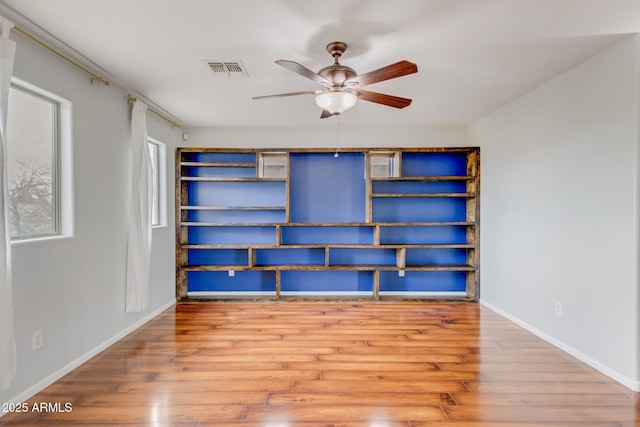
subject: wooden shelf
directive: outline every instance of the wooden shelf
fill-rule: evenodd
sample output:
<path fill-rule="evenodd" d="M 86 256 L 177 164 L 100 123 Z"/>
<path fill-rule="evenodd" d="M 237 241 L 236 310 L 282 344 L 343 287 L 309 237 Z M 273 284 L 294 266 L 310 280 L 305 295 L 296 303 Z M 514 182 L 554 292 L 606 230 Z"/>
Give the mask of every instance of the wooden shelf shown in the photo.
<path fill-rule="evenodd" d="M 186 244 L 180 245 L 180 249 L 184 250 L 189 249 L 226 249 L 230 248 L 247 249 L 251 248 L 268 249 L 329 249 L 333 248 L 340 249 L 401 249 L 405 248 L 410 249 L 469 249 L 476 248 L 476 245 L 470 244 L 340 244 L 333 243 L 329 244 L 280 244 L 268 245 L 250 244 L 245 245 L 231 244 L 224 244 L 220 245 L 212 244 Z"/>
<path fill-rule="evenodd" d="M 186 161 L 180 163 L 180 166 L 187 167 L 219 167 L 242 168 L 256 168 L 256 162 L 249 163 L 229 162 L 196 162 Z"/>
<path fill-rule="evenodd" d="M 229 294 L 255 299 L 258 294 L 277 299 L 291 294 L 318 295 L 352 293 L 376 300 L 390 293 L 397 300 L 404 293 L 413 300 L 416 294 L 442 295 L 460 294 L 463 300 L 477 301 L 479 294 L 479 148 L 407 148 L 345 149 L 336 160 L 331 149 L 291 149 L 275 150 L 200 148 L 178 148 L 176 165 L 177 300 L 191 299 L 188 295 Z M 277 167 L 282 176 L 275 178 L 260 178 L 260 170 L 271 155 L 277 156 L 277 162 L 265 165 Z M 386 157 L 388 161 L 371 160 L 375 155 Z M 391 176 L 383 178 L 387 166 Z"/>
<path fill-rule="evenodd" d="M 392 222 L 358 223 L 287 223 L 283 222 L 277 223 L 225 223 L 203 222 L 197 222 L 183 221 L 179 224 L 184 227 L 195 226 L 235 227 L 240 226 L 267 226 L 274 227 L 278 226 L 287 227 L 403 227 L 418 226 L 431 227 L 454 226 L 473 226 L 477 224 L 475 221 L 431 222 Z"/>
<path fill-rule="evenodd" d="M 323 270 L 332 271 L 374 271 L 378 270 L 391 271 L 475 271 L 476 267 L 468 265 L 436 265 L 410 266 L 403 268 L 391 265 L 363 264 L 355 266 L 353 265 L 334 265 L 314 264 L 300 264 L 296 265 L 255 265 L 251 266 L 245 265 L 188 265 L 181 268 L 184 271 L 245 271 L 249 270 L 272 271 L 318 271 Z"/>
<path fill-rule="evenodd" d="M 279 178 L 246 178 L 242 177 L 234 178 L 212 177 L 198 177 L 186 176 L 179 179 L 184 182 L 285 182 L 287 179 Z"/>
<path fill-rule="evenodd" d="M 194 222 L 182 221 L 179 226 L 186 227 L 236 227 L 240 226 L 253 227 L 261 226 L 270 227 L 282 226 L 309 227 L 338 227 L 339 225 L 300 224 L 294 225 L 286 223 L 239 223 Z M 454 226 L 472 226 L 476 225 L 476 222 L 400 222 L 396 223 L 384 222 L 386 223 L 364 224 L 360 225 L 356 224 L 348 224 L 351 226 L 360 227 L 369 226 L 374 227 L 378 226 L 385 227 L 408 227 L 412 226 L 431 227 Z"/>
<path fill-rule="evenodd" d="M 437 182 L 460 181 L 470 181 L 476 178 L 473 176 L 405 176 L 403 177 L 372 178 L 372 182 L 405 182 L 403 181 L 412 182 Z"/>
<path fill-rule="evenodd" d="M 471 198 L 477 196 L 473 193 L 372 193 L 372 197 L 377 198 Z"/>
<path fill-rule="evenodd" d="M 181 206 L 180 209 L 183 210 L 201 210 L 224 211 L 236 211 L 234 210 L 243 211 L 247 211 L 282 210 L 286 210 L 286 206 Z"/>

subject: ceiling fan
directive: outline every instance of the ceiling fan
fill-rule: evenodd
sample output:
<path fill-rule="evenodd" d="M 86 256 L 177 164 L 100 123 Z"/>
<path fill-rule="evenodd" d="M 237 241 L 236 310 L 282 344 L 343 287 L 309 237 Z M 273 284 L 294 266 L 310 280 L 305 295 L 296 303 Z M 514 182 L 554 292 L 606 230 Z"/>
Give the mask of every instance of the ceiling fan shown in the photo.
<path fill-rule="evenodd" d="M 328 44 L 326 49 L 334 58 L 334 64 L 323 68 L 316 73 L 297 62 L 286 60 L 277 60 L 276 63 L 323 86 L 323 89 L 312 90 L 253 97 L 253 99 L 264 99 L 309 94 L 316 95 L 316 103 L 322 110 L 321 119 L 340 114 L 344 111 L 354 106 L 359 99 L 397 108 L 405 108 L 411 104 L 411 99 L 384 94 L 361 89 L 364 86 L 387 80 L 396 78 L 415 73 L 418 71 L 416 64 L 405 60 L 359 75 L 351 68 L 340 64 L 339 59 L 348 47 L 345 43 L 337 41 Z"/>

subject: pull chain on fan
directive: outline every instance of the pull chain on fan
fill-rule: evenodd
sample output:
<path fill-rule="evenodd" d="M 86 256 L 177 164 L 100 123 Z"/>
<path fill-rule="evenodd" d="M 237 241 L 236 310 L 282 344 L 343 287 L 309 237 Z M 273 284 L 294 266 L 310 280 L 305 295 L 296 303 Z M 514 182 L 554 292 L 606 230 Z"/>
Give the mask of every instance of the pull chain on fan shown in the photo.
<path fill-rule="evenodd" d="M 339 157 L 339 150 L 341 139 L 341 123 L 340 116 L 338 113 L 336 116 L 336 143 L 334 156 L 335 158 Z"/>

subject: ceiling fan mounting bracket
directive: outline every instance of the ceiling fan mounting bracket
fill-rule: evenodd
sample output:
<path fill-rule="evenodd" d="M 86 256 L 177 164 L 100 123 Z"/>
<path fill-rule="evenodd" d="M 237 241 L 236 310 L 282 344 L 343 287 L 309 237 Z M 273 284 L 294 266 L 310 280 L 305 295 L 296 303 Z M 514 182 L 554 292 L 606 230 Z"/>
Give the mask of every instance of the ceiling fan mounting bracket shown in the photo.
<path fill-rule="evenodd" d="M 330 43 L 326 46 L 326 50 L 330 53 L 328 54 L 332 55 L 335 59 L 337 63 L 338 58 L 346 51 L 347 47 L 346 43 L 338 41 Z"/>

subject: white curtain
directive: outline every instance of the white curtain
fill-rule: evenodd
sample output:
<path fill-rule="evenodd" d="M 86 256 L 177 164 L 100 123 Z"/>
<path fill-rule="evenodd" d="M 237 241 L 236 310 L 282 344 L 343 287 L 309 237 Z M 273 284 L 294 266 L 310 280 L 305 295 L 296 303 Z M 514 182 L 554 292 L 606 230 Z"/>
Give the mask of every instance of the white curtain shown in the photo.
<path fill-rule="evenodd" d="M 11 381 L 14 377 L 16 372 L 16 351 L 14 335 L 11 272 L 11 255 L 9 225 L 8 207 L 7 148 L 7 117 L 8 97 L 15 55 L 16 43 L 8 38 L 13 23 L 0 16 L 0 142 L 2 146 L 0 150 L 0 201 L 0 390 L 8 389 Z"/>
<path fill-rule="evenodd" d="M 148 137 L 146 123 L 146 116 L 147 106 L 139 100 L 135 100 L 132 110 L 131 128 L 132 164 L 132 186 L 127 258 L 126 295 L 126 312 L 140 312 L 148 305 L 149 297 L 150 263 L 151 255 L 152 200 L 153 194 L 152 166 L 148 146 Z"/>

